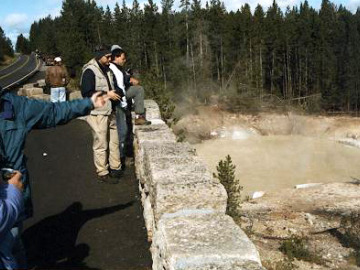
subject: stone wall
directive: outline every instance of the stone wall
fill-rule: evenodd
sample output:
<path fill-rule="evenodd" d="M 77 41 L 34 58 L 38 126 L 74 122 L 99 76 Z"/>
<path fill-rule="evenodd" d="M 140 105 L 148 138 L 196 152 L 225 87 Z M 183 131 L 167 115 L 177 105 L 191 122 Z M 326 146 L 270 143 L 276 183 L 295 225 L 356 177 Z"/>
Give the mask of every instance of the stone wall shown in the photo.
<path fill-rule="evenodd" d="M 264 269 L 261 265 L 259 255 L 254 245 L 245 234 L 235 223 L 231 217 L 225 214 L 227 198 L 226 190 L 212 175 L 203 163 L 197 156 L 195 151 L 189 144 L 176 142 L 176 138 L 172 131 L 161 119 L 158 105 L 152 100 L 146 100 L 147 118 L 153 122 L 148 126 L 135 126 L 135 164 L 144 211 L 145 222 L 148 233 L 148 239 L 153 242 L 151 248 L 154 270 L 196 270 L 217 269 L 221 270 L 252 269 Z"/>
<path fill-rule="evenodd" d="M 38 99 L 48 101 L 50 101 L 50 95 L 45 93 L 44 92 L 44 88 L 46 87 L 45 80 L 46 79 L 41 79 L 43 80 L 39 80 L 35 83 L 24 84 L 24 85 L 16 91 L 17 95 L 21 96 L 25 96 L 32 99 Z M 81 91 L 71 91 L 67 90 L 67 99 L 69 100 L 82 99 Z"/>

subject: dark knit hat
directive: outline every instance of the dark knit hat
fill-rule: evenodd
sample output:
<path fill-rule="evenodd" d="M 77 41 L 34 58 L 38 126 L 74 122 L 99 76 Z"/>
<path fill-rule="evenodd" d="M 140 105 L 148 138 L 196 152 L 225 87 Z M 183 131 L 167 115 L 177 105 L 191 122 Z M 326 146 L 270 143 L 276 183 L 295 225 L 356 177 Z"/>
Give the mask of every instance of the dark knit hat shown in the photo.
<path fill-rule="evenodd" d="M 97 47 L 96 45 L 94 52 L 96 60 L 97 59 L 99 59 L 105 55 L 110 54 L 111 54 L 111 47 L 107 45 L 98 45 Z"/>

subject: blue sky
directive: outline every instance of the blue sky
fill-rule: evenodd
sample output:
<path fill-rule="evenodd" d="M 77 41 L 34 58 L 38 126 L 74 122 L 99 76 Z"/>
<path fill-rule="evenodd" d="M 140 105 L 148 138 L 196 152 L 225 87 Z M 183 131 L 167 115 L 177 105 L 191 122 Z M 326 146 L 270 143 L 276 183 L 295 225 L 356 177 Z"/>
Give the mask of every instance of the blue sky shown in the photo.
<path fill-rule="evenodd" d="M 49 15 L 53 17 L 59 16 L 62 4 L 62 0 L 0 0 L 0 26 L 5 32 L 6 36 L 10 38 L 15 46 L 16 37 L 21 33 L 28 37 L 29 28 L 34 21 Z M 272 4 L 272 0 L 223 0 L 228 11 L 229 10 L 235 10 L 241 7 L 245 3 L 249 3 L 253 10 L 259 2 L 265 9 Z M 360 0 L 333 0 L 332 2 L 338 5 L 342 4 L 354 13 L 360 5 Z M 279 6 L 284 9 L 288 6 L 293 7 L 291 6 L 299 5 L 304 0 L 276 0 Z M 109 5 L 112 10 L 118 0 L 97 0 L 96 3 L 101 6 Z M 320 8 L 321 0 L 308 0 L 309 4 L 316 9 Z M 128 6 L 132 6 L 132 0 L 125 0 Z M 142 6 L 148 0 L 138 0 Z M 174 8 L 178 7 L 179 0 L 175 0 Z M 155 0 L 159 7 L 160 5 L 160 0 Z M 204 4 L 206 0 L 201 0 Z M 122 0 L 119 1 L 121 5 Z"/>

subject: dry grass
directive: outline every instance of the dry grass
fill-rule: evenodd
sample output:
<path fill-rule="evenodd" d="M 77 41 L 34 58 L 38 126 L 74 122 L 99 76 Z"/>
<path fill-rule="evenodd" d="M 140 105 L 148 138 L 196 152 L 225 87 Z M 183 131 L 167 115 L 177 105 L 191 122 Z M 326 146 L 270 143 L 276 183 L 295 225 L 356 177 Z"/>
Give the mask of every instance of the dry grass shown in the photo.
<path fill-rule="evenodd" d="M 15 61 L 16 59 L 16 57 L 14 57 L 4 56 L 4 61 L 0 61 L 0 69 L 1 69 L 9 65 Z"/>

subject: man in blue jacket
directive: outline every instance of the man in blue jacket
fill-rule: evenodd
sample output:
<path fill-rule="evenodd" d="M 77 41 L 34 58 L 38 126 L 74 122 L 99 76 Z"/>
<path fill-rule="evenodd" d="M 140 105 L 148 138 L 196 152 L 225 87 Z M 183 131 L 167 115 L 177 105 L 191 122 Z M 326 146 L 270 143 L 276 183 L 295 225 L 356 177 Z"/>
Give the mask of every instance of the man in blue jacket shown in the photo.
<path fill-rule="evenodd" d="M 1 168 L 5 167 L 14 169 L 18 171 L 22 174 L 23 192 L 25 210 L 24 213 L 24 218 L 28 218 L 33 215 L 33 211 L 30 188 L 29 176 L 26 165 L 26 159 L 24 155 L 24 147 L 27 134 L 33 129 L 40 129 L 54 127 L 59 124 L 64 124 L 76 117 L 86 115 L 92 110 L 103 106 L 109 97 L 101 96 L 99 92 L 94 94 L 89 98 L 59 103 L 54 103 L 37 100 L 29 99 L 25 97 L 21 97 L 9 92 L 3 91 L 0 86 L 0 155 L 2 158 L 0 166 Z M 14 232 L 20 240 L 21 223 L 14 231 Z M 19 268 L 25 268 L 23 265 Z M 21 253 L 19 256 L 24 257 Z"/>

